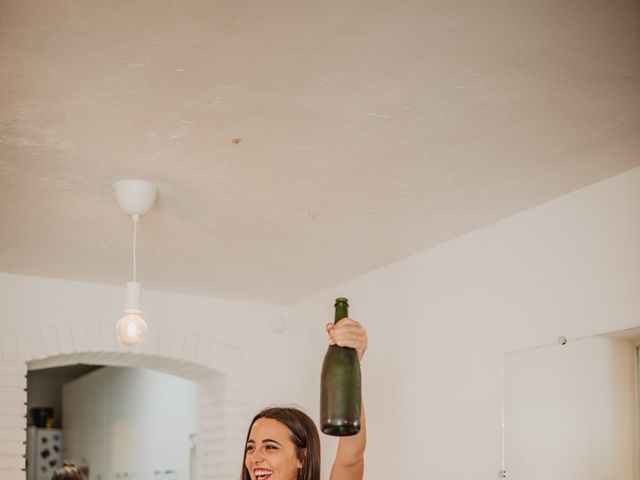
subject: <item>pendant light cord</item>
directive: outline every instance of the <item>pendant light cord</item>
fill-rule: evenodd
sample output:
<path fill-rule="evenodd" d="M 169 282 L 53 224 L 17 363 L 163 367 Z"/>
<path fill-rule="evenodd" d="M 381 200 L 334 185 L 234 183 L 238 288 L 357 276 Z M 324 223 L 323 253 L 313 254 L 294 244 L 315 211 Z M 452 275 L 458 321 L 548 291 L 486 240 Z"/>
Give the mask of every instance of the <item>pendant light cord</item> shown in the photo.
<path fill-rule="evenodd" d="M 132 215 L 133 223 L 134 226 L 133 231 L 133 282 L 136 282 L 136 245 L 137 229 L 137 225 L 139 218 L 137 215 Z"/>

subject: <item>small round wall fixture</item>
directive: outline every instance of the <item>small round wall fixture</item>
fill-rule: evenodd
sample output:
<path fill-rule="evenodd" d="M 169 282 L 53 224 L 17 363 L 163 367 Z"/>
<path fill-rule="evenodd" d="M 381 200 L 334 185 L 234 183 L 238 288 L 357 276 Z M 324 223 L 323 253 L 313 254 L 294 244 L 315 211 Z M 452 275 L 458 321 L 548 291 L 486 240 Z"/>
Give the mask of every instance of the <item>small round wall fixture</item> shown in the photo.
<path fill-rule="evenodd" d="M 124 314 L 118 321 L 115 328 L 117 339 L 123 344 L 130 347 L 142 343 L 148 330 L 147 324 L 141 316 L 140 303 L 140 297 L 141 287 L 136 278 L 136 247 L 137 227 L 140 217 L 149 211 L 155 203 L 157 195 L 157 186 L 151 182 L 140 180 L 121 180 L 114 184 L 117 200 L 123 210 L 132 217 L 133 225 L 133 280 L 126 285 L 126 298 Z"/>

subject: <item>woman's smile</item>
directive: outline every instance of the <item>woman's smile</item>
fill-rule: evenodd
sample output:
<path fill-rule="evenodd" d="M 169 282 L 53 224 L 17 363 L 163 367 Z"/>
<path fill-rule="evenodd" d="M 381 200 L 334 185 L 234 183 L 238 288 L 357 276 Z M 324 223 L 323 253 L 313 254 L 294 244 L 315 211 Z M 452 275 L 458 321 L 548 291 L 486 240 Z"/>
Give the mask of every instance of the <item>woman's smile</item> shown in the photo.
<path fill-rule="evenodd" d="M 255 478 L 258 480 L 268 480 L 271 476 L 273 473 L 271 470 L 262 468 L 256 468 L 254 471 Z"/>

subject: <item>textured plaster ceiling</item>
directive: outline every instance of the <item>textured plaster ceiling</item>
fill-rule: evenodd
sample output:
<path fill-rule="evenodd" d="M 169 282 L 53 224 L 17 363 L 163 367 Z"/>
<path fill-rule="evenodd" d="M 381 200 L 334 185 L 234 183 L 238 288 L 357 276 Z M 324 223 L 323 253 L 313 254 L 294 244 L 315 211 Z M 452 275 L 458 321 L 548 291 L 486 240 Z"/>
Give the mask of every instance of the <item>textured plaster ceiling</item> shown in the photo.
<path fill-rule="evenodd" d="M 640 4 L 637 0 L 343 1 L 144 0 L 101 2 L 92 0 L 0 1 L 0 271 L 123 285 L 130 278 L 131 222 L 117 205 L 111 184 L 124 177 L 157 181 L 161 192 L 155 209 L 142 218 L 139 231 L 138 276 L 144 287 L 236 298 L 288 302 L 561 195 L 640 165 Z"/>

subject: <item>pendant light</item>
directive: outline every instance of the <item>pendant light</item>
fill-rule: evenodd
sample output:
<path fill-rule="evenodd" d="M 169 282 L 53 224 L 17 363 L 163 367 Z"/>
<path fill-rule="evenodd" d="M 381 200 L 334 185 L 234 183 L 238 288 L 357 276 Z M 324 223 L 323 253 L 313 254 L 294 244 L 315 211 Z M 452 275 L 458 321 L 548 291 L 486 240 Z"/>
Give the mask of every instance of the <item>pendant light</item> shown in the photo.
<path fill-rule="evenodd" d="M 145 338 L 147 331 L 147 325 L 141 315 L 140 304 L 140 297 L 141 287 L 136 278 L 136 247 L 137 225 L 140 218 L 153 207 L 157 194 L 157 188 L 154 183 L 138 180 L 123 180 L 115 183 L 116 197 L 122 209 L 131 216 L 133 223 L 133 280 L 126 283 L 126 297 L 124 314 L 116 324 L 115 330 L 118 341 L 127 346 L 134 346 L 140 344 Z"/>

